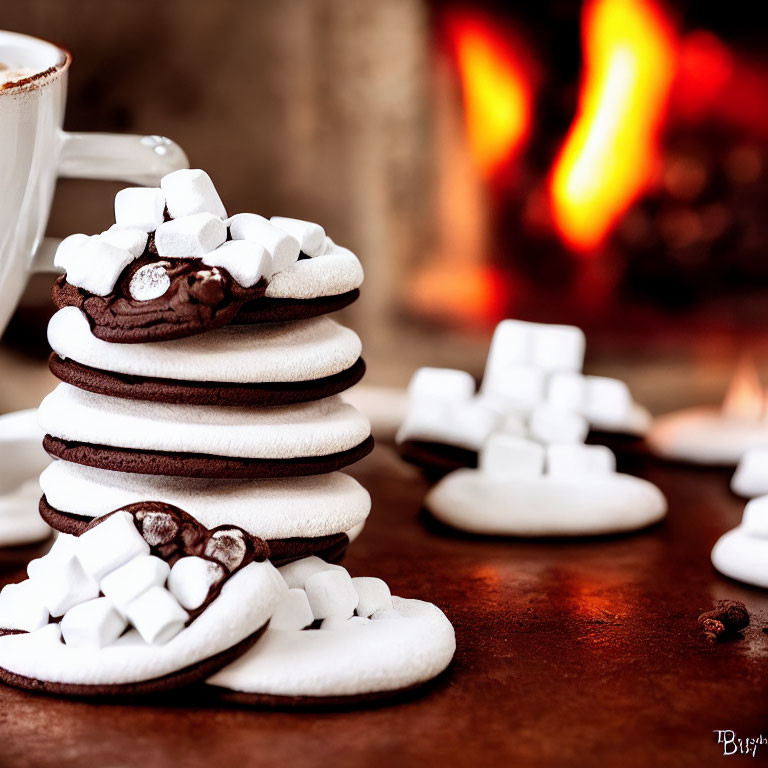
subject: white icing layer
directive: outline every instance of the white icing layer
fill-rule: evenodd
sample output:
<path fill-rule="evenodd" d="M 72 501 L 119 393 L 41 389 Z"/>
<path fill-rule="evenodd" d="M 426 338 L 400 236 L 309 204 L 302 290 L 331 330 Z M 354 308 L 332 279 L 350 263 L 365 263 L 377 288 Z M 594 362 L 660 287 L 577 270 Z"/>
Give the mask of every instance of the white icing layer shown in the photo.
<path fill-rule="evenodd" d="M 648 443 L 653 452 L 664 458 L 696 464 L 714 466 L 736 466 L 744 454 L 749 450 L 757 448 L 768 448 L 768 421 L 756 419 L 742 419 L 726 416 L 719 407 L 696 407 L 661 416 L 656 419 L 647 437 Z"/>
<path fill-rule="evenodd" d="M 331 239 L 326 237 L 326 245 L 323 253 L 313 258 L 302 259 L 274 275 L 266 289 L 266 296 L 272 298 L 286 298 L 309 299 L 342 294 L 360 287 L 363 281 L 363 269 L 355 254 L 345 248 L 335 245 Z"/>
<path fill-rule="evenodd" d="M 222 652 L 254 633 L 270 618 L 286 585 L 269 561 L 260 563 L 252 563 L 236 573 L 224 585 L 220 594 L 197 619 L 164 645 L 148 645 L 134 631 L 128 632 L 111 645 L 98 649 L 67 646 L 47 626 L 32 633 L 0 636 L 0 667 L 18 675 L 50 682 L 86 685 L 105 685 L 146 681 L 175 672 Z"/>
<path fill-rule="evenodd" d="M 359 337 L 352 331 L 325 317 L 290 323 L 243 326 L 230 326 L 195 336 L 164 342 L 125 344 L 108 343 L 95 337 L 83 313 L 77 308 L 69 307 L 58 310 L 48 325 L 48 341 L 58 355 L 88 366 L 122 374 L 187 381 L 247 383 L 308 381 L 336 374 L 351 367 L 361 355 L 362 346 Z"/>
<path fill-rule="evenodd" d="M 90 393 L 62 383 L 42 401 L 39 411 L 40 424 L 47 433 L 64 440 L 151 451 L 183 452 L 246 458 L 282 459 L 328 455 L 348 450 L 362 443 L 370 435 L 370 425 L 363 416 L 336 396 L 308 403 L 270 408 L 193 406 L 134 401 Z"/>
<path fill-rule="evenodd" d="M 711 559 L 714 566 L 719 572 L 733 579 L 762 588 L 768 589 L 768 538 L 751 535 L 740 525 L 722 536 L 715 545 L 711 554 Z"/>
<path fill-rule="evenodd" d="M 210 684 L 242 692 L 282 696 L 345 696 L 398 690 L 424 682 L 436 676 L 448 666 L 455 651 L 454 630 L 447 618 L 437 607 L 428 602 L 392 597 L 395 614 L 363 624 L 353 622 L 341 629 L 296 631 L 268 629 L 260 641 L 246 654 L 208 680 Z"/>
<path fill-rule="evenodd" d="M 614 533 L 635 530 L 656 522 L 665 516 L 667 507 L 666 500 L 658 488 L 646 480 L 623 474 L 606 474 L 562 476 L 513 477 L 509 479 L 495 479 L 478 470 L 460 469 L 448 475 L 428 492 L 425 503 L 434 516 L 446 524 L 469 532 L 490 535 L 541 536 L 572 536 Z"/>
<path fill-rule="evenodd" d="M 256 480 L 224 480 L 197 478 L 180 478 L 123 473 L 84 466 L 64 461 L 55 461 L 40 476 L 40 486 L 50 505 L 61 512 L 97 517 L 129 504 L 156 499 L 179 507 L 210 529 L 222 524 L 235 525 L 263 539 L 322 536 L 347 531 L 363 524 L 370 510 L 370 495 L 356 480 L 342 473 L 284 479 Z"/>

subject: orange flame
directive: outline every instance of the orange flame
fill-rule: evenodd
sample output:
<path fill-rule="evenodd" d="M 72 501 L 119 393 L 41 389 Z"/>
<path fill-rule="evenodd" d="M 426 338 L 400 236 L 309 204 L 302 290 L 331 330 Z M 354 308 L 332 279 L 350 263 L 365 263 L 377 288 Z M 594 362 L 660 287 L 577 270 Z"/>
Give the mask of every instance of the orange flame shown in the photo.
<path fill-rule="evenodd" d="M 582 32 L 586 74 L 582 84 L 578 114 L 556 162 L 550 182 L 550 196 L 557 228 L 570 246 L 580 251 L 590 251 L 600 244 L 614 223 L 648 182 L 658 157 L 657 138 L 675 70 L 674 34 L 660 11 L 650 0 L 590 0 L 585 7 Z"/>
<path fill-rule="evenodd" d="M 453 19 L 449 26 L 449 33 L 455 50 L 466 113 L 468 140 L 473 157 L 483 176 L 488 179 L 509 162 L 521 146 L 529 131 L 531 112 L 531 79 L 519 48 L 487 22 L 476 18 L 461 17 Z"/>
<path fill-rule="evenodd" d="M 731 380 L 721 409 L 725 415 L 732 418 L 746 420 L 757 420 L 762 417 L 765 409 L 765 396 L 754 361 L 749 355 L 744 355 L 735 370 Z"/>

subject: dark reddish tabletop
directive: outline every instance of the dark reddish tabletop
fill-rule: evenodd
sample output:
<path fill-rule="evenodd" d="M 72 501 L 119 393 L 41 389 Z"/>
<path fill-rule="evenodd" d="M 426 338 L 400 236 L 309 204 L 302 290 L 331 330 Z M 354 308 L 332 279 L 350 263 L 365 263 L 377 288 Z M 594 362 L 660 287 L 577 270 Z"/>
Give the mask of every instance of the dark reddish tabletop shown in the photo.
<path fill-rule="evenodd" d="M 739 521 L 744 503 L 728 493 L 728 473 L 648 465 L 642 473 L 660 485 L 669 498 L 671 512 L 665 524 L 632 536 L 576 542 L 492 541 L 460 538 L 419 517 L 425 485 L 413 469 L 400 463 L 388 446 L 381 446 L 353 472 L 373 493 L 372 519 L 345 562 L 354 575 L 378 575 L 387 580 L 394 593 L 431 600 L 441 606 L 457 628 L 458 651 L 451 670 L 420 698 L 370 710 L 326 714 L 265 712 L 209 706 L 190 694 L 158 706 L 101 705 L 40 697 L 0 686 L 0 765 L 17 766 L 245 766 L 421 766 L 425 765 L 624 766 L 721 764 L 723 748 L 716 745 L 713 729 L 732 729 L 742 736 L 768 735 L 768 632 L 768 594 L 720 578 L 709 565 L 709 550 L 719 535 Z M 711 647 L 702 641 L 696 625 L 697 616 L 719 598 L 743 599 L 753 616 L 743 638 Z M 768 758 L 768 744 L 751 766 Z M 5 571 L 6 581 L 20 578 L 20 572 Z"/>

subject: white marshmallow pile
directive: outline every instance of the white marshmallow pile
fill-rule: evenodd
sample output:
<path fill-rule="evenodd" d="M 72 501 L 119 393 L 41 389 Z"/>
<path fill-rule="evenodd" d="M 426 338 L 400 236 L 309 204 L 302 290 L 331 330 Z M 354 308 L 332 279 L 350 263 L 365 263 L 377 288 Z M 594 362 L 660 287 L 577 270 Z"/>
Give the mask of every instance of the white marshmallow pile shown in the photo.
<path fill-rule="evenodd" d="M 150 554 L 149 545 L 136 528 L 133 516 L 126 511 L 119 511 L 78 537 L 60 534 L 47 556 L 30 562 L 27 581 L 6 586 L 0 593 L 0 627 L 33 632 L 49 623 L 50 617 L 60 618 L 61 637 L 66 645 L 101 648 L 113 644 L 131 624 L 146 644 L 163 645 L 184 629 L 191 612 L 202 605 L 213 587 L 226 579 L 225 564 L 194 556 L 179 558 L 172 568 L 163 560 Z M 229 536 L 228 546 L 234 534 L 228 531 L 221 531 L 222 537 Z"/>
<path fill-rule="evenodd" d="M 149 233 L 153 232 L 158 255 L 161 259 L 200 258 L 205 265 L 225 269 L 243 287 L 250 288 L 262 279 L 268 280 L 297 262 L 302 251 L 309 257 L 324 256 L 339 251 L 319 224 L 302 220 L 282 217 L 265 218 L 251 213 L 236 214 L 230 218 L 209 175 L 201 169 L 182 169 L 164 176 L 158 188 L 127 188 L 119 191 L 115 198 L 115 224 L 100 235 L 72 235 L 61 242 L 54 263 L 67 272 L 67 282 L 96 295 L 105 296 L 111 292 L 123 270 L 145 251 Z M 147 265 L 130 281 L 129 292 L 134 299 L 144 301 L 159 297 L 168 289 L 170 282 L 162 265 Z M 171 217 L 169 221 L 164 220 L 166 208 Z"/>
<path fill-rule="evenodd" d="M 351 577 L 344 567 L 328 563 L 316 556 L 310 556 L 277 569 L 286 583 L 287 589 L 270 621 L 269 630 L 297 631 L 309 628 L 315 621 L 320 621 L 320 630 L 338 630 L 370 622 L 372 616 L 378 612 L 392 610 L 392 598 L 389 588 L 383 580 L 371 577 Z"/>
<path fill-rule="evenodd" d="M 504 319 L 494 331 L 481 388 L 476 393 L 474 379 L 467 372 L 450 369 L 422 368 L 415 373 L 408 388 L 409 409 L 397 435 L 397 441 L 414 440 L 441 443 L 479 451 L 492 433 L 501 431 L 533 439 L 543 444 L 582 443 L 591 428 L 609 432 L 644 433 L 650 422 L 650 415 L 634 402 L 626 384 L 616 379 L 582 375 L 585 341 L 584 333 L 574 326 L 550 325 Z"/>
<path fill-rule="evenodd" d="M 731 488 L 734 493 L 743 497 L 752 498 L 768 494 L 768 447 L 764 448 L 753 448 L 745 452 L 739 462 L 731 481 Z"/>
<path fill-rule="evenodd" d="M 724 534 L 716 543 L 711 554 L 712 563 L 719 572 L 733 579 L 768 590 L 768 494 L 751 500 L 746 504 L 740 525 Z"/>

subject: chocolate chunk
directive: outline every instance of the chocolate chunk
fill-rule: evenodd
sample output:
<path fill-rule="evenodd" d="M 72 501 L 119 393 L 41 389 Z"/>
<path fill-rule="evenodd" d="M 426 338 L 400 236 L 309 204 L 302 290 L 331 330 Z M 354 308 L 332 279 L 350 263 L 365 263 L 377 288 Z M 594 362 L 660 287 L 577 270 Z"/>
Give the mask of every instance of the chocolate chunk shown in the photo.
<path fill-rule="evenodd" d="M 715 602 L 713 610 L 701 614 L 698 618 L 698 623 L 707 641 L 711 643 L 715 643 L 733 636 L 748 626 L 750 622 L 749 614 L 744 603 L 734 600 L 720 600 Z"/>

